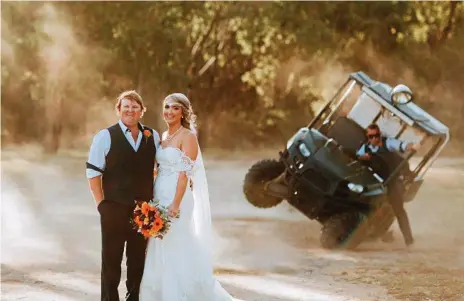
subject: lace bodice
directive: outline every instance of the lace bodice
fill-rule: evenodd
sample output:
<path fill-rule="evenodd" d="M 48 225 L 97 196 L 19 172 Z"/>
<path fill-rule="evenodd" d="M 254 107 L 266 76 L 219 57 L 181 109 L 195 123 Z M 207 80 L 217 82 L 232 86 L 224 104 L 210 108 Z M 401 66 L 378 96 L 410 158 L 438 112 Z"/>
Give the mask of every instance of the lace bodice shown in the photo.
<path fill-rule="evenodd" d="M 156 158 L 159 165 L 158 175 L 170 175 L 176 173 L 185 172 L 189 178 L 193 176 L 195 172 L 196 165 L 194 161 L 187 156 L 183 151 L 178 148 L 166 146 L 165 148 L 161 147 L 158 148 Z"/>

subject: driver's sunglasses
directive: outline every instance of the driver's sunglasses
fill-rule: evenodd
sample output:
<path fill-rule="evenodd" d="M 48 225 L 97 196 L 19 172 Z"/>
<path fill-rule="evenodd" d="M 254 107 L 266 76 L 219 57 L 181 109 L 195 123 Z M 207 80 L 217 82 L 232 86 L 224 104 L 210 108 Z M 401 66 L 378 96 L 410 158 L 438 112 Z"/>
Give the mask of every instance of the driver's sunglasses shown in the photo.
<path fill-rule="evenodd" d="M 369 139 L 378 138 L 380 138 L 380 133 L 375 133 L 377 134 L 373 134 L 367 135 L 368 140 Z"/>

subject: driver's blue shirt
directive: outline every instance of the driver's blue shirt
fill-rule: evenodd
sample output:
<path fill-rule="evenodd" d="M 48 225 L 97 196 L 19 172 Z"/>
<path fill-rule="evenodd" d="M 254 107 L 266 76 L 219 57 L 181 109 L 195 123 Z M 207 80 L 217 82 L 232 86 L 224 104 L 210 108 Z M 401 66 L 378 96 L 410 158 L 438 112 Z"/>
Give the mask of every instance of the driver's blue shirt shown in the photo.
<path fill-rule="evenodd" d="M 385 147 L 386 147 L 388 151 L 392 152 L 396 151 L 397 152 L 403 152 L 406 150 L 407 142 L 402 141 L 398 139 L 390 137 L 387 137 L 385 141 Z M 364 144 L 357 150 L 356 155 L 359 156 L 366 154 L 365 149 L 365 144 Z M 367 144 L 367 146 L 371 151 L 372 153 L 376 153 L 380 148 L 380 146 L 374 146 L 370 144 Z"/>

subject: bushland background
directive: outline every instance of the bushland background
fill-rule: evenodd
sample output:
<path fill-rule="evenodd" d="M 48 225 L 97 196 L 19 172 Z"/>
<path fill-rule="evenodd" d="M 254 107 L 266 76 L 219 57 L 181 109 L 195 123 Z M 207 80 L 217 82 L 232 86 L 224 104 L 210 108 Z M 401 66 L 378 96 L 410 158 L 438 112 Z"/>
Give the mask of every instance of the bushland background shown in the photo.
<path fill-rule="evenodd" d="M 323 103 L 331 97 L 350 72 L 362 70 L 375 79 L 394 85 L 402 83 L 411 87 L 415 94 L 416 102 L 451 128 L 453 150 L 463 147 L 464 84 L 464 6 L 462 2 L 444 1 L 416 2 L 391 1 L 371 2 L 295 2 L 275 1 L 268 2 L 2 2 L 1 106 L 2 110 L 1 135 L 3 145 L 27 143 L 36 143 L 52 154 L 64 148 L 87 147 L 96 131 L 115 121 L 114 101 L 118 94 L 125 89 L 135 89 L 142 95 L 148 108 L 143 122 L 161 131 L 164 125 L 160 115 L 162 98 L 171 92 L 183 92 L 189 96 L 197 113 L 202 148 L 218 148 L 226 150 L 241 150 L 281 146 L 297 128 L 308 123 Z"/>

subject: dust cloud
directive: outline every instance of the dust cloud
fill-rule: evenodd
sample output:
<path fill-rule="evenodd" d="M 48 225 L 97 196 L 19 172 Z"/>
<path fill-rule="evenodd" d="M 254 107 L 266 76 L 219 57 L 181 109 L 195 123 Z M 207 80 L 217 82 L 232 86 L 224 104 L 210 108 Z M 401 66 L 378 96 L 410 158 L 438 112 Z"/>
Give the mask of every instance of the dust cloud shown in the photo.
<path fill-rule="evenodd" d="M 332 99 L 337 91 L 346 80 L 349 73 L 354 72 L 349 66 L 340 62 L 337 56 L 331 57 L 315 55 L 311 58 L 305 59 L 293 57 L 280 64 L 275 83 L 278 88 L 288 94 L 290 90 L 303 100 L 300 105 L 304 106 L 306 104 L 312 108 L 314 114 L 317 114 L 327 102 Z M 312 95 L 316 97 L 316 99 L 307 96 L 308 92 Z"/>
<path fill-rule="evenodd" d="M 49 134 L 45 139 L 53 140 L 52 134 L 57 131 L 61 131 L 63 123 L 70 125 L 69 130 L 58 137 L 61 146 L 86 150 L 74 152 L 75 167 L 82 172 L 74 180 L 81 183 L 77 189 L 69 177 L 68 165 L 59 164 L 60 160 L 67 160 L 66 156 L 49 157 L 39 145 L 27 144 L 20 147 L 2 146 L 2 241 L 9 241 L 2 244 L 2 260 L 12 258 L 28 261 L 27 250 L 33 247 L 43 246 L 43 241 L 47 241 L 53 255 L 50 260 L 59 260 L 59 256 L 66 258 L 72 255 L 78 246 L 69 240 L 70 234 L 80 235 L 82 231 L 73 227 L 73 221 L 67 221 L 67 208 L 63 206 L 63 198 L 70 198 L 79 203 L 92 206 L 90 192 L 82 180 L 85 176 L 84 169 L 88 146 L 96 130 L 101 126 L 109 124 L 110 119 L 116 120 L 113 105 L 106 102 L 100 90 L 101 75 L 99 70 L 105 63 L 104 57 L 108 57 L 108 52 L 98 47 L 86 45 L 78 36 L 69 15 L 51 3 L 36 4 L 16 3 L 13 7 L 19 15 L 31 17 L 31 25 L 35 30 L 36 53 L 32 53 L 40 58 L 40 64 L 36 69 L 34 76 L 39 78 L 36 93 L 37 101 L 43 110 L 43 118 L 37 126 L 43 126 Z M 2 57 L 13 73 L 25 76 L 32 74 L 16 54 L 15 44 L 9 42 L 19 38 L 12 33 L 2 14 Z M 30 37 L 20 37 L 26 40 Z M 82 196 L 82 192 L 89 194 Z"/>
<path fill-rule="evenodd" d="M 11 44 L 7 41 L 8 29 L 8 25 L 4 21 L 2 17 L 1 24 L 2 31 L 1 44 L 1 48 L 2 60 L 6 60 L 10 62 L 11 64 L 15 64 L 15 60 L 13 48 Z"/>
<path fill-rule="evenodd" d="M 112 57 L 109 50 L 93 44 L 87 38 L 88 34 L 85 30 L 85 24 L 75 24 L 68 12 L 51 3 L 9 3 L 10 8 L 20 19 L 28 19 L 31 23 L 26 36 L 20 37 L 20 32 L 11 32 L 8 22 L 16 22 L 14 18 L 8 19 L 2 13 L 2 57 L 10 73 L 31 81 L 31 94 L 35 102 L 34 106 L 41 110 L 42 119 L 37 117 L 38 127 L 43 127 L 46 137 L 46 146 L 57 145 L 71 148 L 89 144 L 90 139 L 98 129 L 117 119 L 112 100 L 108 100 L 102 89 L 104 81 L 102 70 L 108 65 Z M 28 55 L 38 57 L 37 66 L 28 65 L 24 52 L 24 42 L 30 43 Z M 8 128 L 13 132 L 19 132 L 10 124 Z M 40 116 L 36 112 L 33 116 Z M 31 30 L 35 31 L 32 36 Z"/>

